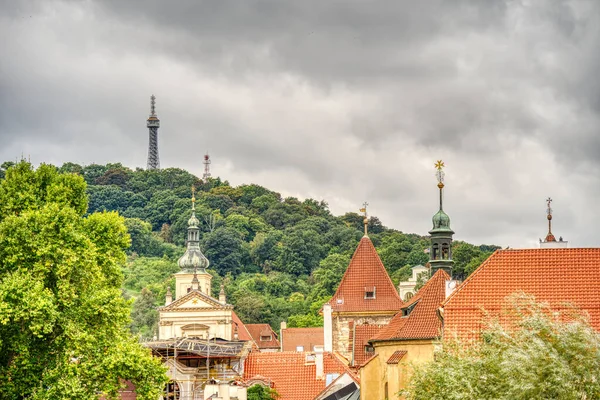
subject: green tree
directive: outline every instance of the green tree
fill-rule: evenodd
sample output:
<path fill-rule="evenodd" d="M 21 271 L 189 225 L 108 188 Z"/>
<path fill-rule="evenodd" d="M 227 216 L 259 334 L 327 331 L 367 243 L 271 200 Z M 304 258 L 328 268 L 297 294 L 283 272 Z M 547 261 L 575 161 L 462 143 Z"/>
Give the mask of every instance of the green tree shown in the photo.
<path fill-rule="evenodd" d="M 279 398 L 279 396 L 275 390 L 265 386 L 256 384 L 247 389 L 247 400 L 274 400 Z"/>
<path fill-rule="evenodd" d="M 0 184 L 0 377 L 0 392 L 5 399 L 96 399 L 101 392 L 114 399 L 123 379 L 131 380 L 136 386 L 139 399 L 156 399 L 166 379 L 163 365 L 129 333 L 129 304 L 121 295 L 122 276 L 120 267 L 125 261 L 124 249 L 130 244 L 123 220 L 115 213 L 94 214 L 84 217 L 86 209 L 85 182 L 80 176 L 59 174 L 54 167 L 43 165 L 35 171 L 28 162 L 21 162 L 8 171 L 6 178 Z"/>
<path fill-rule="evenodd" d="M 131 313 L 132 320 L 131 323 L 131 329 L 133 333 L 139 333 L 141 337 L 152 338 L 156 330 L 158 318 L 158 313 L 156 307 L 157 297 L 151 290 L 144 288 L 135 300 Z"/>
<path fill-rule="evenodd" d="M 453 341 L 445 342 L 443 350 L 436 355 L 435 361 L 416 368 L 406 395 L 410 400 L 463 399 L 495 399 L 518 400 L 541 399 L 600 399 L 600 336 L 589 324 L 588 318 L 573 309 L 560 312 L 552 311 L 547 304 L 537 303 L 533 297 L 522 294 L 516 294 L 509 298 L 505 312 L 513 324 L 499 323 L 507 318 L 492 319 L 486 322 L 481 341 L 466 343 Z"/>
<path fill-rule="evenodd" d="M 227 227 L 221 227 L 210 233 L 205 234 L 202 241 L 203 249 L 205 249 L 204 253 L 210 261 L 212 266 L 220 275 L 224 275 L 229 272 L 235 275 L 239 274 L 242 270 L 244 263 L 249 258 L 248 254 L 248 250 L 239 233 L 231 228 Z"/>

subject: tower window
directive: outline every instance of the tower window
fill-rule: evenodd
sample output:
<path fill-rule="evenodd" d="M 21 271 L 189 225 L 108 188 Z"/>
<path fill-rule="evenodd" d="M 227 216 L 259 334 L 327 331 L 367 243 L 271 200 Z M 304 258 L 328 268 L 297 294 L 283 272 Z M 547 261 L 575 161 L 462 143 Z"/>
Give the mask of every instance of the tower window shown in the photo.
<path fill-rule="evenodd" d="M 449 259 L 449 247 L 447 243 L 444 243 L 442 246 L 442 259 L 446 260 Z"/>
<path fill-rule="evenodd" d="M 367 299 L 375 299 L 376 297 L 376 288 L 374 287 L 365 287 L 365 293 L 364 298 Z"/>
<path fill-rule="evenodd" d="M 432 259 L 435 260 L 439 259 L 439 249 L 438 244 L 433 244 L 432 249 Z"/>

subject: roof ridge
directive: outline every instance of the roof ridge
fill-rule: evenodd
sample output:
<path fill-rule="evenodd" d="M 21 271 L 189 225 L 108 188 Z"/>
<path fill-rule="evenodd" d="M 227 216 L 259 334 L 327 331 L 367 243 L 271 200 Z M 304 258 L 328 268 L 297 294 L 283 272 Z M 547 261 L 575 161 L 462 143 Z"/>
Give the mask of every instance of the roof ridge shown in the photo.
<path fill-rule="evenodd" d="M 403 303 L 375 247 L 369 237 L 364 236 L 359 242 L 336 290 L 329 302 L 332 306 L 333 311 L 396 311 Z M 377 290 L 371 298 L 364 297 L 363 289 L 359 292 L 358 287 L 364 284 L 366 288 L 372 284 Z M 344 299 L 339 304 L 334 300 Z"/>

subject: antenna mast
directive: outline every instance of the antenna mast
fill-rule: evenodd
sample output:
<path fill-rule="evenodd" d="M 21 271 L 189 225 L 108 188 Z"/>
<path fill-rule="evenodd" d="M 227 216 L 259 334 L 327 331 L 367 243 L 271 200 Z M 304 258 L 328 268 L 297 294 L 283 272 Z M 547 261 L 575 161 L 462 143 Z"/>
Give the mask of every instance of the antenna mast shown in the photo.
<path fill-rule="evenodd" d="M 211 177 L 210 169 L 211 159 L 210 161 L 210 156 L 207 151 L 207 153 L 204 156 L 204 162 L 203 160 L 204 167 L 204 171 L 202 179 L 205 181 L 209 178 Z"/>

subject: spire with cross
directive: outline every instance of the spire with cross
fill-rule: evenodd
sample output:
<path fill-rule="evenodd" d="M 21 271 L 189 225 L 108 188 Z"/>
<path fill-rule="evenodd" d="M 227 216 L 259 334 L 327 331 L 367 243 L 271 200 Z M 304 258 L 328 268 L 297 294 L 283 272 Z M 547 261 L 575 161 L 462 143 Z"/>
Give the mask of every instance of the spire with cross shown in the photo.
<path fill-rule="evenodd" d="M 363 207 L 359 210 L 364 216 L 363 225 L 364 223 L 364 236 L 368 236 L 368 219 L 367 208 L 369 204 L 366 201 L 363 203 Z"/>

